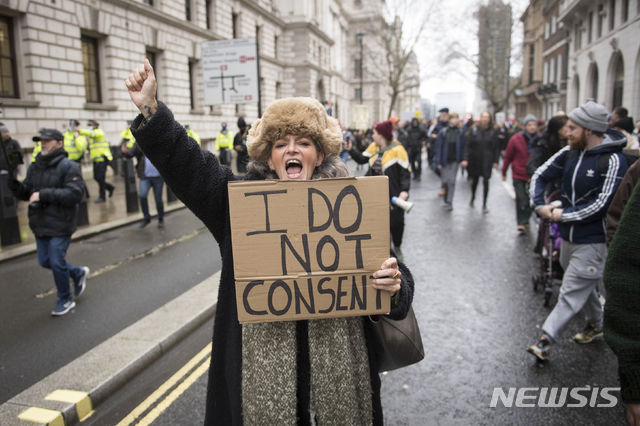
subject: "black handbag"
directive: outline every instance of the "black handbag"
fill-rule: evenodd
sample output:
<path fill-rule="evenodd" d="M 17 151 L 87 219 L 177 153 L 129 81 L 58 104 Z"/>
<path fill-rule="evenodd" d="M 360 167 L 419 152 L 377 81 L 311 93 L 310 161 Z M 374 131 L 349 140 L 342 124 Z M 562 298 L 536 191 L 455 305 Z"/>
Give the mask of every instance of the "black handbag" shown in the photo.
<path fill-rule="evenodd" d="M 410 307 L 406 317 L 401 320 L 394 320 L 385 316 L 381 316 L 371 317 L 371 324 L 374 349 L 377 355 L 379 372 L 394 370 L 414 364 L 420 361 L 424 358 L 424 350 L 420 332 L 416 318 L 412 307 Z"/>

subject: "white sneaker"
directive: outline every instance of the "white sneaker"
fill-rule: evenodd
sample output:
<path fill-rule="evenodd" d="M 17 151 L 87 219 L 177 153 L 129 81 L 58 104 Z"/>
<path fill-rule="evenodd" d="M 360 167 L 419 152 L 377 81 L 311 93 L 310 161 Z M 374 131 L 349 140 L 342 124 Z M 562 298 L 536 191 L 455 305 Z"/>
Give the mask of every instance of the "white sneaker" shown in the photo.
<path fill-rule="evenodd" d="M 78 283 L 75 287 L 75 297 L 77 298 L 82 295 L 86 288 L 86 283 L 90 270 L 87 266 L 82 267 L 82 268 L 84 272 Z"/>

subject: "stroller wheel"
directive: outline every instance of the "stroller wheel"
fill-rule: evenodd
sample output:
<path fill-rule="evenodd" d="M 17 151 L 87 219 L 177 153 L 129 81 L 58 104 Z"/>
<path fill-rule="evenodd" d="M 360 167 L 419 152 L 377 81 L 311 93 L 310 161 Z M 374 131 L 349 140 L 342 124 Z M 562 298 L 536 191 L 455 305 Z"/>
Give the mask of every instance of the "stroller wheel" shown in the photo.
<path fill-rule="evenodd" d="M 549 307 L 552 294 L 552 289 L 550 288 L 545 288 L 544 303 L 544 307 Z"/>

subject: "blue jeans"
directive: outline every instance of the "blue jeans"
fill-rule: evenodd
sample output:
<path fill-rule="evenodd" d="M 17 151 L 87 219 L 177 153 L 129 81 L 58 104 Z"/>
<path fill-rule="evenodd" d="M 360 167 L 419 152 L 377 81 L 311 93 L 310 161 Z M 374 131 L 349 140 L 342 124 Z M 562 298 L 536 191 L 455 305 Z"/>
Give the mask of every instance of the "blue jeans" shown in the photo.
<path fill-rule="evenodd" d="M 57 291 L 57 295 L 60 300 L 72 300 L 72 295 L 70 285 L 70 277 L 76 284 L 85 272 L 82 268 L 67 263 L 65 259 L 67 250 L 70 243 L 70 236 L 65 237 L 52 237 L 36 238 L 38 261 L 42 267 L 52 270 Z"/>
<path fill-rule="evenodd" d="M 140 193 L 139 195 L 141 207 L 145 221 L 150 221 L 150 216 L 147 198 L 150 188 L 153 187 L 154 196 L 158 215 L 158 220 L 162 223 L 164 215 L 164 210 L 162 198 L 163 180 L 159 175 L 155 177 L 149 177 L 140 179 Z"/>

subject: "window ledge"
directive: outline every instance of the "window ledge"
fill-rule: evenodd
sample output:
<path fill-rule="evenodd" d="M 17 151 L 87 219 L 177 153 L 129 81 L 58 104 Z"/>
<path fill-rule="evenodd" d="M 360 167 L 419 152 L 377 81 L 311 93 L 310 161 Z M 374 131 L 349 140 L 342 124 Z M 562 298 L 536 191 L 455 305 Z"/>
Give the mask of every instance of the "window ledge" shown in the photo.
<path fill-rule="evenodd" d="M 118 106 L 114 104 L 96 103 L 94 103 L 88 102 L 83 105 L 84 109 L 91 110 L 113 111 L 114 111 L 118 110 Z"/>
<path fill-rule="evenodd" d="M 201 108 L 197 108 L 199 109 L 192 109 L 190 110 L 190 114 L 201 115 L 205 115 L 205 111 Z"/>
<path fill-rule="evenodd" d="M 3 107 L 19 107 L 34 108 L 39 107 L 41 101 L 10 98 L 0 98 L 0 102 L 1 102 Z"/>

